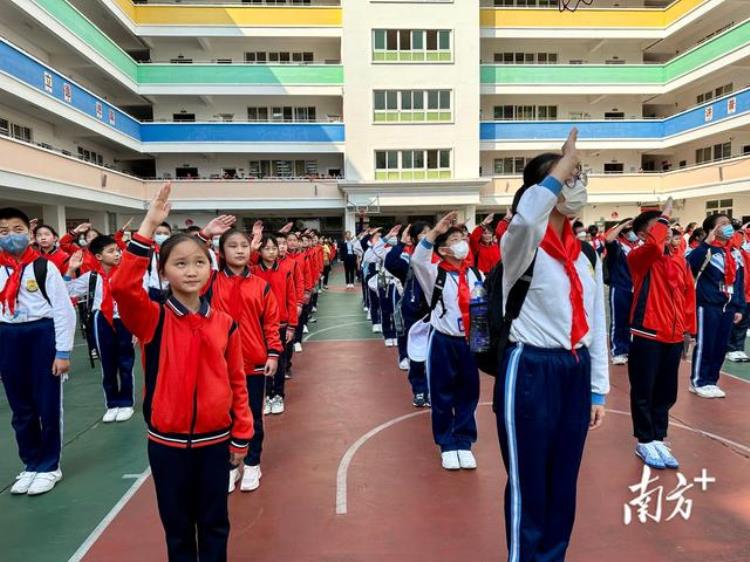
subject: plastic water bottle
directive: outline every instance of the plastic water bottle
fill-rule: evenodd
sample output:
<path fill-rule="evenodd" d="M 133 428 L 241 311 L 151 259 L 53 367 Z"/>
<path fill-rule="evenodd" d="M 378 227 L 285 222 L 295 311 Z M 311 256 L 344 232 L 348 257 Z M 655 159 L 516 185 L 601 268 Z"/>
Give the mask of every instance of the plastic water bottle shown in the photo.
<path fill-rule="evenodd" d="M 476 282 L 471 294 L 470 307 L 470 322 L 469 341 L 471 352 L 478 353 L 489 351 L 490 347 L 489 318 L 489 304 L 486 290 L 481 282 Z"/>

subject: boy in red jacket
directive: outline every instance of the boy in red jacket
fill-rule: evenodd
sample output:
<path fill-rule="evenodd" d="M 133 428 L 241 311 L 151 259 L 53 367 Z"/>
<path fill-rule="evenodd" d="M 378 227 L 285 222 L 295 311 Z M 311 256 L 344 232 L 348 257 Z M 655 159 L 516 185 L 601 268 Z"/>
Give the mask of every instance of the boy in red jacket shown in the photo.
<path fill-rule="evenodd" d="M 696 297 L 693 277 L 679 249 L 670 243 L 672 234 L 669 224 L 673 200 L 669 198 L 661 211 L 646 211 L 633 220 L 633 231 L 644 241 L 644 245 L 632 249 L 627 258 L 633 282 L 633 303 L 630 320 L 632 339 L 628 367 L 631 390 L 631 411 L 635 436 L 638 441 L 635 453 L 649 466 L 658 469 L 679 467 L 678 462 L 663 442 L 667 435 L 669 411 L 676 401 L 680 360 L 684 355 L 684 341 L 696 332 Z"/>

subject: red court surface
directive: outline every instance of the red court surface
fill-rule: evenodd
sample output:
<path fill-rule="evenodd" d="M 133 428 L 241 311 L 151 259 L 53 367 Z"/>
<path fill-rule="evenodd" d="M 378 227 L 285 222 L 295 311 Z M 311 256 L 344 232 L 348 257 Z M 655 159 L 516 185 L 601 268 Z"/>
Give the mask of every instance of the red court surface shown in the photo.
<path fill-rule="evenodd" d="M 505 482 L 491 406 L 480 405 L 477 415 L 481 435 L 475 449 L 480 467 L 474 472 L 447 473 L 441 469 L 429 428 L 429 412 L 412 408 L 405 374 L 395 368 L 395 351 L 375 340 L 308 343 L 297 361 L 298 376 L 290 383 L 287 414 L 268 418 L 261 489 L 250 494 L 235 492 L 230 499 L 232 529 L 229 558 L 233 561 L 357 562 L 430 560 L 457 562 L 506 560 L 501 499 Z M 628 412 L 627 377 L 624 368 L 614 368 L 605 426 L 589 435 L 580 478 L 578 516 L 567 560 L 621 562 L 737 562 L 750 560 L 750 432 L 746 422 L 750 384 L 724 376 L 727 400 L 703 400 L 688 394 L 684 383 L 673 416 L 690 429 L 671 428 L 673 448 L 682 463 L 681 471 L 691 483 L 704 467 L 716 480 L 704 493 L 697 484 L 683 495 L 693 501 L 691 518 L 666 521 L 676 503 L 665 502 L 661 522 L 623 524 L 623 505 L 635 497 L 627 488 L 640 480 L 642 464 L 635 456 L 629 416 L 614 412 Z M 165 560 L 165 548 L 151 481 L 147 479 L 95 543 L 84 560 L 109 562 Z M 350 460 L 345 514 L 337 514 L 337 472 L 343 456 L 358 439 L 382 424 L 412 413 L 367 439 Z M 665 495 L 677 485 L 675 471 L 658 472 Z M 483 375 L 482 402 L 490 401 L 492 379 Z M 698 434 L 696 430 L 706 431 L 729 441 Z"/>

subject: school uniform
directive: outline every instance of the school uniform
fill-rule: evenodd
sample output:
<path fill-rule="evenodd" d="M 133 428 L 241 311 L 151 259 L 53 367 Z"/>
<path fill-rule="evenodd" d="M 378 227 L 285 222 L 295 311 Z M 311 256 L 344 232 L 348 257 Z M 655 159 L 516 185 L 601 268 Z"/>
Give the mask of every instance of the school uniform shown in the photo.
<path fill-rule="evenodd" d="M 666 439 L 669 420 L 669 411 L 677 399 L 679 366 L 683 350 L 683 335 L 696 333 L 695 292 L 692 275 L 681 252 L 668 243 L 671 236 L 668 217 L 662 217 L 649 229 L 645 243 L 628 253 L 628 263 L 634 286 L 634 295 L 630 323 L 632 342 L 628 365 L 630 391 L 631 413 L 635 436 L 641 444 Z"/>
<path fill-rule="evenodd" d="M 239 325 L 239 332 L 244 363 L 249 404 L 253 417 L 255 433 L 250 442 L 245 463 L 248 467 L 260 465 L 264 435 L 263 426 L 263 411 L 266 394 L 266 378 L 264 374 L 265 365 L 269 357 L 279 358 L 283 350 L 279 336 L 279 308 L 271 286 L 268 282 L 246 269 L 241 275 L 236 275 L 226 267 L 221 271 L 215 272 L 205 289 L 205 296 L 216 309 L 228 313 Z"/>
<path fill-rule="evenodd" d="M 470 248 L 473 256 L 475 257 L 475 266 L 485 275 L 490 273 L 494 267 L 500 260 L 499 244 L 492 242 L 488 244 L 482 242 L 482 235 L 485 229 L 481 226 L 477 226 L 472 232 L 469 239 Z"/>
<path fill-rule="evenodd" d="M 289 258 L 296 262 L 300 270 L 302 275 L 304 295 L 302 311 L 298 319 L 297 329 L 295 335 L 295 343 L 301 343 L 303 336 L 303 330 L 308 321 L 311 308 L 312 295 L 314 290 L 315 285 L 313 269 L 309 254 L 302 249 L 297 251 L 288 253 Z"/>
<path fill-rule="evenodd" d="M 399 358 L 407 357 L 407 344 L 409 331 L 414 324 L 426 316 L 429 311 L 429 305 L 422 289 L 410 265 L 413 247 L 407 247 L 400 242 L 386 254 L 384 265 L 386 269 L 400 281 L 403 287 L 403 293 L 400 303 L 404 326 L 403 333 L 398 335 Z M 428 391 L 425 362 L 417 362 L 410 359 L 409 364 L 408 379 L 414 395 L 420 394 L 427 395 Z"/>
<path fill-rule="evenodd" d="M 53 472 L 59 469 L 62 441 L 62 385 L 64 377 L 52 375 L 52 366 L 55 359 L 69 359 L 73 345 L 76 316 L 61 275 L 56 267 L 47 267 L 44 285 L 47 295 L 46 299 L 34 271 L 34 261 L 41 259 L 36 251 L 27 247 L 19 264 L 8 254 L 0 252 L 0 373 L 12 414 L 11 422 L 15 433 L 19 454 L 27 472 Z"/>
<path fill-rule="evenodd" d="M 55 245 L 48 253 L 40 249 L 40 253 L 41 257 L 49 261 L 55 265 L 62 275 L 67 271 L 67 265 L 70 255 Z"/>
<path fill-rule="evenodd" d="M 275 297 L 279 313 L 279 344 L 281 352 L 278 358 L 278 366 L 276 372 L 266 386 L 266 395 L 270 398 L 277 396 L 285 397 L 285 378 L 287 361 L 286 352 L 286 338 L 287 330 L 296 330 L 297 322 L 297 295 L 294 284 L 293 271 L 288 267 L 282 267 L 278 261 L 268 268 L 262 261 L 258 265 L 251 268 L 251 273 L 264 280 L 269 284 Z"/>
<path fill-rule="evenodd" d="M 432 301 L 439 268 L 446 269 L 446 278 L 441 298 L 430 315 L 431 331 L 427 354 L 426 370 L 431 406 L 433 437 L 443 453 L 452 451 L 469 450 L 478 437 L 475 413 L 479 398 L 479 372 L 467 340 L 469 293 L 476 283 L 482 281 L 467 264 L 460 272 L 447 269 L 447 263 L 435 263 L 433 259 L 433 245 L 424 238 L 416 247 L 411 257 L 411 265 L 427 300 Z"/>
<path fill-rule="evenodd" d="M 125 325 L 140 341 L 145 379 L 143 412 L 148 428 L 148 454 L 170 561 L 226 560 L 229 523 L 227 504 L 230 452 L 245 453 L 254 431 L 249 409 L 241 340 L 238 326 L 229 315 L 213 308 L 204 298 L 197 312 L 191 312 L 172 296 L 163 305 L 150 300 L 141 282 L 146 271 L 152 241 L 135 234 L 125 254 L 117 275 L 111 281 L 113 298 L 119 303 L 121 316 Z"/>
<path fill-rule="evenodd" d="M 609 333 L 610 351 L 613 357 L 628 355 L 631 341 L 629 321 L 633 298 L 633 284 L 628 264 L 628 256 L 635 245 L 630 243 L 623 239 L 618 239 L 606 243 L 606 263 L 609 276 L 609 293 L 610 327 Z"/>
<path fill-rule="evenodd" d="M 750 328 L 750 275 L 748 275 L 748 268 L 750 268 L 750 240 L 747 232 L 737 232 L 735 236 L 734 242 L 742 257 L 744 269 L 744 291 L 746 304 L 742 320 L 733 326 L 728 347 L 728 352 L 744 352 L 747 335 L 747 332 Z"/>
<path fill-rule="evenodd" d="M 143 287 L 147 290 L 150 299 L 156 302 L 163 302 L 166 296 L 169 283 L 161 279 L 158 269 L 159 257 L 159 250 L 158 246 L 154 245 L 149 258 L 149 264 L 143 278 Z"/>
<path fill-rule="evenodd" d="M 525 192 L 501 244 L 503 263 L 503 294 L 506 301 L 510 290 L 533 264 L 531 284 L 519 315 L 511 325 L 509 343 L 496 381 L 493 402 L 503 460 L 508 474 L 505 498 L 506 535 L 510 561 L 563 560 L 573 526 L 578 473 L 589 423 L 592 404 L 603 404 L 609 385 L 604 298 L 601 261 L 594 268 L 573 233 L 569 222 L 565 220 L 562 239 L 548 227 L 549 217 L 557 203 L 562 184 L 550 176 Z"/>
<path fill-rule="evenodd" d="M 691 382 L 693 388 L 717 384 L 724 359 L 734 321 L 734 313 L 745 313 L 746 304 L 744 289 L 744 264 L 740 252 L 729 243 L 722 246 L 703 243 L 686 254 L 686 258 L 696 279 L 697 329 L 697 341 L 693 354 Z"/>
<path fill-rule="evenodd" d="M 92 302 L 88 302 L 89 318 L 82 319 L 91 326 L 102 371 L 102 385 L 104 392 L 106 408 L 133 407 L 135 401 L 133 371 L 135 356 L 131 333 L 125 326 L 120 318 L 118 307 L 111 294 L 111 279 L 117 268 L 113 268 L 109 273 L 90 271 L 75 279 L 65 278 L 69 295 L 74 298 L 83 299 L 92 298 Z"/>
<path fill-rule="evenodd" d="M 380 296 L 377 289 L 376 278 L 380 259 L 373 249 L 373 245 L 369 236 L 362 241 L 364 251 L 362 261 L 362 266 L 363 282 L 366 288 L 367 294 L 367 304 L 370 314 L 370 319 L 373 326 L 382 325 Z"/>
<path fill-rule="evenodd" d="M 304 305 L 304 276 L 298 262 L 292 258 L 287 253 L 283 258 L 279 258 L 279 264 L 281 269 L 291 271 L 296 297 L 296 308 L 295 312 L 296 322 L 294 339 L 287 343 L 286 340 L 281 341 L 285 348 L 285 376 L 291 376 L 291 372 L 294 352 L 294 342 L 296 339 L 296 334 L 299 329 L 301 315 Z"/>

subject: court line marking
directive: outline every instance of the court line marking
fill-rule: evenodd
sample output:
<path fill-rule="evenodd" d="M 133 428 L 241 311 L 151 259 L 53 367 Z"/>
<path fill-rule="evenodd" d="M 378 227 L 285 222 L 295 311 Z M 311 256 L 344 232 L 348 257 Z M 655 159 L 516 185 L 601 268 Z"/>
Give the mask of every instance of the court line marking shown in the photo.
<path fill-rule="evenodd" d="M 345 327 L 357 325 L 362 324 L 367 324 L 371 322 L 367 320 L 363 320 L 361 321 L 346 323 L 314 331 L 310 331 L 303 339 L 303 343 L 309 340 L 312 336 L 329 331 L 339 329 Z M 356 341 L 355 339 L 351 341 Z"/>
<path fill-rule="evenodd" d="M 70 558 L 68 562 L 77 562 L 81 561 L 111 523 L 148 478 L 152 472 L 149 466 L 128 489 L 125 493 L 105 516 L 74 553 Z"/>
<path fill-rule="evenodd" d="M 348 448 L 341 460 L 337 471 L 336 484 L 336 515 L 346 515 L 348 511 L 348 470 L 356 453 L 369 439 L 381 432 L 405 420 L 430 413 L 428 408 L 423 410 L 400 416 L 387 421 L 364 434 Z M 750 455 L 750 447 L 733 441 L 716 434 L 688 426 L 670 419 L 670 425 L 682 429 L 713 439 L 736 448 Z M 605 408 L 605 412 L 631 417 L 630 412 Z M 481 402 L 477 406 L 487 406 L 493 404 L 490 402 Z"/>

